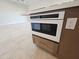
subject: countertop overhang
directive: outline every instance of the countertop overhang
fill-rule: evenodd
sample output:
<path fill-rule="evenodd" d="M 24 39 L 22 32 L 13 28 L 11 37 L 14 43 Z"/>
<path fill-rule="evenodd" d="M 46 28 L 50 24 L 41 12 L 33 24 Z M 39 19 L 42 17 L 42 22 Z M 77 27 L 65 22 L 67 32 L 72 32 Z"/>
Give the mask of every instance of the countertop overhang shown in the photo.
<path fill-rule="evenodd" d="M 71 2 L 70 2 L 59 4 L 54 5 L 46 7 L 44 7 L 32 10 L 31 10 L 27 13 L 30 14 L 41 12 L 53 10 L 61 9 L 74 7 L 78 7 L 79 5 L 79 0 Z"/>

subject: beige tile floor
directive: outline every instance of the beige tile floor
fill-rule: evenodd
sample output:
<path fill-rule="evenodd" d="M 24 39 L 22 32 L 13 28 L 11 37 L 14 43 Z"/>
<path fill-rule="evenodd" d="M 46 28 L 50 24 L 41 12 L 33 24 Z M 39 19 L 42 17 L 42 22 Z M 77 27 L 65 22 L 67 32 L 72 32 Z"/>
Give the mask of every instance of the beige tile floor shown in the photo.
<path fill-rule="evenodd" d="M 27 24 L 15 24 L 17 25 L 12 25 L 0 26 L 0 59 L 58 59 L 48 53 L 37 47 L 33 44 L 32 40 L 31 36 L 32 38 L 30 30 L 26 25 Z"/>

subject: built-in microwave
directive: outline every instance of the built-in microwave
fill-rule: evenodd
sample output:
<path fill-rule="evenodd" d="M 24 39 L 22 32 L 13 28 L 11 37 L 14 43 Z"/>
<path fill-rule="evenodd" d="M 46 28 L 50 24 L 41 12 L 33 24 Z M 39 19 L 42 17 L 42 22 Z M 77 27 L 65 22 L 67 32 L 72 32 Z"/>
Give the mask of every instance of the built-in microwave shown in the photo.
<path fill-rule="evenodd" d="M 62 11 L 60 12 L 46 13 L 42 14 L 32 15 L 30 16 L 31 20 L 32 30 L 32 34 L 40 36 L 48 39 L 56 42 L 60 42 L 60 40 L 62 29 L 63 23 L 64 13 L 66 12 Z"/>

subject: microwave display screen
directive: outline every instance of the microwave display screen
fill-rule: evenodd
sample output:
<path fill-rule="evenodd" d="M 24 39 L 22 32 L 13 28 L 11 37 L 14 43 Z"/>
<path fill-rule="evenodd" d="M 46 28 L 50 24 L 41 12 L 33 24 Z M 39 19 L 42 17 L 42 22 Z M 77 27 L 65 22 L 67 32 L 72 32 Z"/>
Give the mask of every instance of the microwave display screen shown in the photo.
<path fill-rule="evenodd" d="M 32 23 L 32 29 L 33 31 L 37 31 L 45 34 L 56 36 L 57 28 L 57 24 L 53 24 L 41 23 Z"/>

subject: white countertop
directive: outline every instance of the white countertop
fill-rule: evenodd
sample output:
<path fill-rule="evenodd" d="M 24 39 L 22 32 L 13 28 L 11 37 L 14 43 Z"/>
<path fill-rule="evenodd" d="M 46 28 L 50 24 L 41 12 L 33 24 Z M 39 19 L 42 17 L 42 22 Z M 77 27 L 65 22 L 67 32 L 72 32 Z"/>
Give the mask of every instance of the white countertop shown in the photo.
<path fill-rule="evenodd" d="M 35 13 L 40 12 L 51 10 L 61 9 L 66 8 L 79 6 L 79 0 L 76 1 L 70 2 L 69 2 L 61 4 L 58 4 L 50 6 L 37 9 L 31 10 L 30 9 L 29 14 L 31 13 Z"/>

